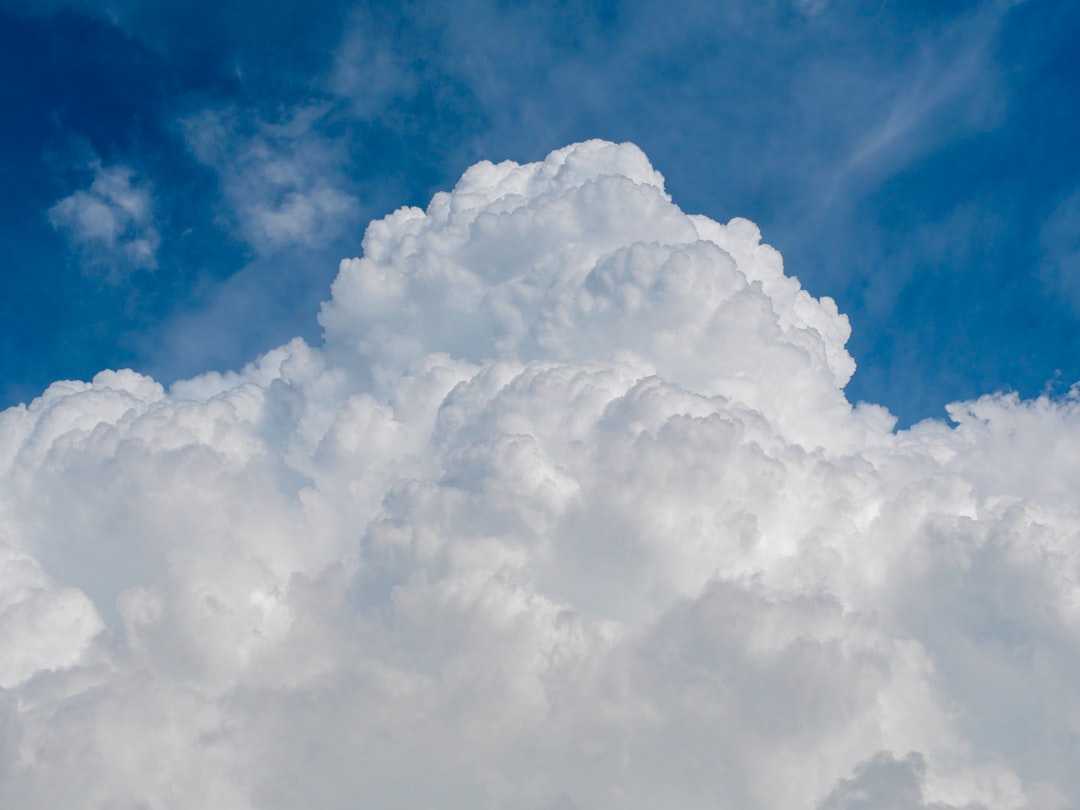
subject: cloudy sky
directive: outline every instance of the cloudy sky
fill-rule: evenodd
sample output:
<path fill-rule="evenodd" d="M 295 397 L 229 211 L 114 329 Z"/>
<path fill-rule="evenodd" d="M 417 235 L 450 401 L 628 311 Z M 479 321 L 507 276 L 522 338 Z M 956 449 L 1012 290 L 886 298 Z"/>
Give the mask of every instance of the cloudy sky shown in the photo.
<path fill-rule="evenodd" d="M 1080 7 L 1067 2 L 911 2 L 515 3 L 397 4 L 0 0 L 1 144 L 0 416 L 0 807 L 109 809 L 342 807 L 549 810 L 744 808 L 748 810 L 1065 810 L 1080 805 L 1080 392 L 1080 340 L 1080 73 L 1071 52 L 1080 30 Z"/>
<path fill-rule="evenodd" d="M 833 297 L 855 327 L 850 347 L 858 368 L 849 397 L 887 405 L 905 425 L 928 416 L 943 417 L 945 403 L 1003 389 L 1031 396 L 1080 380 L 1078 245 L 1080 158 L 1075 146 L 1080 90 L 1072 49 L 1080 24 L 1076 4 L 1051 0 L 968 2 L 809 0 L 689 3 L 518 3 L 486 2 L 369 4 L 223 1 L 178 5 L 150 0 L 1 0 L 0 53 L 3 69 L 0 177 L 8 192 L 0 203 L 0 262 L 7 290 L 0 313 L 0 405 L 29 401 L 54 379 L 86 379 L 101 368 L 133 367 L 168 382 L 210 369 L 230 370 L 296 334 L 318 340 L 315 314 L 341 257 L 356 255 L 365 223 L 404 204 L 422 205 L 478 159 L 536 161 L 555 148 L 590 138 L 635 142 L 652 158 L 682 209 L 724 221 L 738 215 L 756 221 L 809 292 Z"/>

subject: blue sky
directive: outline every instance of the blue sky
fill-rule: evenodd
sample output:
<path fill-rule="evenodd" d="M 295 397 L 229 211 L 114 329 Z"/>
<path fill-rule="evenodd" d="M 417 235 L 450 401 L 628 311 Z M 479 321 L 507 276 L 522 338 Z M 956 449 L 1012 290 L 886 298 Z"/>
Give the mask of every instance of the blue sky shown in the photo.
<path fill-rule="evenodd" d="M 942 414 L 945 403 L 1005 388 L 1027 396 L 1064 391 L 1080 377 L 1080 67 L 1073 52 L 1080 29 L 1080 5 L 1050 0 L 981 3 L 800 0 L 666 4 L 464 2 L 382 4 L 193 2 L 0 0 L 1 105 L 0 212 L 0 407 L 31 399 L 55 378 L 88 378 L 101 368 L 129 366 L 168 382 L 207 370 L 233 368 L 296 334 L 318 341 L 316 314 L 343 257 L 358 255 L 365 222 L 404 204 L 422 205 L 478 159 L 536 160 L 566 143 L 597 137 L 640 144 L 681 208 L 723 221 L 737 215 L 753 219 L 811 294 L 832 296 L 852 321 L 851 351 L 860 367 L 848 388 L 849 399 L 883 403 L 905 423 Z"/>

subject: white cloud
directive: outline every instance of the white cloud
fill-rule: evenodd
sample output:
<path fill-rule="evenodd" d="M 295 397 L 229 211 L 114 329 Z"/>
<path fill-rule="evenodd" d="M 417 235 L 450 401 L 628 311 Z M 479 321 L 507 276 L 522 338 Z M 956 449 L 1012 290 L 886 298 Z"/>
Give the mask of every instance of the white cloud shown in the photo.
<path fill-rule="evenodd" d="M 132 168 L 121 165 L 106 167 L 95 161 L 90 167 L 94 172 L 94 178 L 88 189 L 76 191 L 58 202 L 48 210 L 49 221 L 55 229 L 62 231 L 80 252 L 85 265 L 92 270 L 104 270 L 112 279 L 136 269 L 157 269 L 156 253 L 161 239 L 154 221 L 152 189 L 147 181 L 138 177 Z"/>
<path fill-rule="evenodd" d="M 132 371 L 104 372 L 89 383 L 57 383 L 31 404 L 0 416 L 0 634 L 9 640 L 0 695 L 0 805 L 30 809 L 63 806 L 231 807 L 656 808 L 1066 808 L 1080 800 L 1073 740 L 1080 722 L 1080 620 L 1079 399 L 1025 401 L 998 395 L 952 407 L 954 426 L 932 421 L 895 434 L 887 410 L 846 402 L 848 323 L 830 300 L 809 297 L 745 219 L 722 224 L 680 212 L 638 148 L 593 141 L 559 150 L 537 165 L 479 163 L 425 209 L 404 208 L 368 227 L 362 257 L 345 261 L 321 316 L 325 346 L 294 340 L 234 374 L 208 374 L 165 389 Z"/>
<path fill-rule="evenodd" d="M 316 246 L 336 237 L 357 220 L 359 203 L 349 190 L 343 171 L 346 158 L 342 143 L 319 134 L 317 126 L 325 111 L 315 106 L 297 108 L 279 122 L 266 122 L 233 110 L 207 110 L 183 120 L 182 126 L 187 142 L 197 159 L 218 172 L 227 211 L 225 219 L 236 227 L 240 236 L 260 254 L 267 254 L 292 245 Z"/>

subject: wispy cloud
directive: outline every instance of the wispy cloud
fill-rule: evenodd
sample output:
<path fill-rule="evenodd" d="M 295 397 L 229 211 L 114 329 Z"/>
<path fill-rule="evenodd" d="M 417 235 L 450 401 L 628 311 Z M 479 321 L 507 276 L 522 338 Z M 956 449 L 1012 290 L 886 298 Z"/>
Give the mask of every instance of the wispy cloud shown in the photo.
<path fill-rule="evenodd" d="M 947 139 L 975 130 L 986 128 L 1004 113 L 1002 78 L 994 62 L 993 52 L 999 28 L 1008 9 L 1000 4 L 985 4 L 974 12 L 962 16 L 933 38 L 913 43 L 913 54 L 883 86 L 874 88 L 874 94 L 885 101 L 879 108 L 871 106 L 865 128 L 852 146 L 844 168 L 853 171 L 885 164 L 894 169 Z"/>
<path fill-rule="evenodd" d="M 795 0 L 795 5 L 798 10 L 809 17 L 813 17 L 823 12 L 828 6 L 828 0 Z"/>
<path fill-rule="evenodd" d="M 161 238 L 155 223 L 153 191 L 149 181 L 139 177 L 134 169 L 123 165 L 105 166 L 96 160 L 90 167 L 95 175 L 89 187 L 75 192 L 59 201 L 48 210 L 48 218 L 53 227 L 64 234 L 77 252 L 85 270 L 92 273 L 103 273 L 108 280 L 118 281 L 135 269 L 153 270 L 157 268 L 157 252 Z"/>
<path fill-rule="evenodd" d="M 320 133 L 318 126 L 327 109 L 319 106 L 301 106 L 275 121 L 264 121 L 254 113 L 233 108 L 204 110 L 180 122 L 188 145 L 197 159 L 218 172 L 225 205 L 222 221 L 229 226 L 258 253 L 267 254 L 292 245 L 315 245 L 336 238 L 349 224 L 355 224 L 360 211 L 357 198 L 350 192 L 345 170 L 347 154 L 341 142 Z"/>
<path fill-rule="evenodd" d="M 368 18 L 357 11 L 334 54 L 332 66 L 325 82 L 325 88 L 333 97 L 346 100 L 353 115 L 361 119 L 369 119 L 383 112 L 396 100 L 411 97 L 417 90 L 420 79 L 410 62 L 416 60 L 415 53 L 406 59 L 398 51 L 401 45 L 395 46 Z"/>

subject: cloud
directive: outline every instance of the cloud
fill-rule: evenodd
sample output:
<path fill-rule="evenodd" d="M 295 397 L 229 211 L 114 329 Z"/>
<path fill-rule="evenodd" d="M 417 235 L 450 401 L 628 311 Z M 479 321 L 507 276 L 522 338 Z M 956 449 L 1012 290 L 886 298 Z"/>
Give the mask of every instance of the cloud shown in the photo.
<path fill-rule="evenodd" d="M 234 373 L 207 373 L 165 388 L 134 371 L 102 372 L 89 382 L 57 382 L 32 403 L 0 413 L 0 634 L 11 641 L 1 674 L 0 805 L 11 806 L 564 808 L 903 808 L 907 810 L 1066 808 L 1080 799 L 1073 740 L 1080 719 L 1078 589 L 1080 395 L 1027 401 L 1001 394 L 951 406 L 952 425 L 928 421 L 899 433 L 885 408 L 847 403 L 849 323 L 831 301 L 806 294 L 748 220 L 720 223 L 680 211 L 644 154 L 632 145 L 590 141 L 555 151 L 538 164 L 479 163 L 425 208 L 403 208 L 367 227 L 361 256 L 345 260 L 321 313 L 322 346 L 294 339 Z"/>
<path fill-rule="evenodd" d="M 938 138 L 953 139 L 959 134 L 987 129 L 1003 112 L 998 69 L 992 58 L 994 45 L 1005 16 L 1014 3 L 989 3 L 955 20 L 928 45 L 923 45 L 917 55 L 909 60 L 885 88 L 893 96 L 885 101 L 883 114 L 860 134 L 847 159 L 846 171 L 865 170 L 870 167 L 889 170 L 908 164 L 935 145 Z"/>
<path fill-rule="evenodd" d="M 802 13 L 808 17 L 814 17 L 826 10 L 828 6 L 828 0 L 795 0 L 795 7 Z"/>
<path fill-rule="evenodd" d="M 297 107 L 280 120 L 271 123 L 237 109 L 206 109 L 180 122 L 189 148 L 200 162 L 214 169 L 219 174 L 225 205 L 224 219 L 258 254 L 270 254 L 292 245 L 313 246 L 335 238 L 359 216 L 359 203 L 350 191 L 343 171 L 347 156 L 340 141 L 321 134 L 318 127 L 326 111 L 316 105 Z"/>
<path fill-rule="evenodd" d="M 79 253 L 85 267 L 91 272 L 103 272 L 113 280 L 139 269 L 154 270 L 157 266 L 156 254 L 161 239 L 154 220 L 152 188 L 146 180 L 140 178 L 132 168 L 121 165 L 106 167 L 96 160 L 90 166 L 95 176 L 88 189 L 77 191 L 59 201 L 48 210 L 48 217 L 53 228 L 64 233 Z"/>
<path fill-rule="evenodd" d="M 920 755 L 912 754 L 901 760 L 887 754 L 879 754 L 858 767 L 853 778 L 844 780 L 819 806 L 819 810 L 880 810 L 885 807 L 891 810 L 947 810 L 947 805 L 936 803 L 928 806 L 923 799 L 921 783 L 925 773 L 925 765 Z M 968 804 L 968 810 L 978 810 L 978 806 Z"/>

